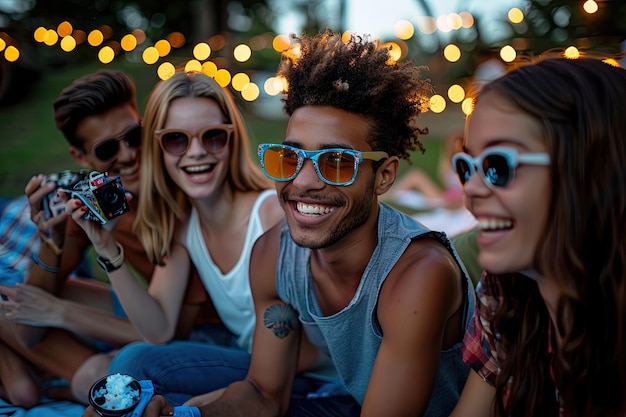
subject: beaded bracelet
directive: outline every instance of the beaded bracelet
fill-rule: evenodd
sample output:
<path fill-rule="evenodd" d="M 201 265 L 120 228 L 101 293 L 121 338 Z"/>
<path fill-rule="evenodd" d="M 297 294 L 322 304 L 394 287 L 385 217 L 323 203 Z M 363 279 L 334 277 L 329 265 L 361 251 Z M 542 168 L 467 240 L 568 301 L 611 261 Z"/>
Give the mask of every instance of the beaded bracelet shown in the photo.
<path fill-rule="evenodd" d="M 49 266 L 39 259 L 36 253 L 32 251 L 31 256 L 32 260 L 40 267 L 44 270 L 51 273 L 55 273 L 59 272 L 60 268 L 58 267 Z"/>

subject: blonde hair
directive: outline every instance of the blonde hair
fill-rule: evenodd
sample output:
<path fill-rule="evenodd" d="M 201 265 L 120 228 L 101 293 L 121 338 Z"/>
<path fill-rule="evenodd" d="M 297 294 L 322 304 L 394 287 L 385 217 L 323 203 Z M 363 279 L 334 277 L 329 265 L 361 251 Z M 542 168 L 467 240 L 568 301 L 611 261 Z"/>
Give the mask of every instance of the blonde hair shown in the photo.
<path fill-rule="evenodd" d="M 164 127 L 170 105 L 174 99 L 185 97 L 204 97 L 214 100 L 219 106 L 225 118 L 225 122 L 235 126 L 230 142 L 230 167 L 227 177 L 228 185 L 235 191 L 260 191 L 271 187 L 271 183 L 262 173 L 257 165 L 253 162 L 249 152 L 250 142 L 241 114 L 228 90 L 224 89 L 211 77 L 199 72 L 178 72 L 170 78 L 157 83 L 149 96 L 143 120 L 143 131 L 141 157 L 141 173 L 138 210 L 134 226 L 135 231 L 143 245 L 151 262 L 162 264 L 164 256 L 169 255 L 176 227 L 190 215 L 191 205 L 187 197 L 168 175 L 163 162 L 163 153 L 153 132 Z"/>

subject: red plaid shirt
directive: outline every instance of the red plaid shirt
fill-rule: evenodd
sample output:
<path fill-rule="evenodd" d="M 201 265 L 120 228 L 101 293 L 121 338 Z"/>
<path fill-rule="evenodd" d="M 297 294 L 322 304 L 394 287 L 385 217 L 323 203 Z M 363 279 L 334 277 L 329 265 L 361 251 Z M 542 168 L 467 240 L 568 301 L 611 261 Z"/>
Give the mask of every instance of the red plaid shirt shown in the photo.
<path fill-rule="evenodd" d="M 502 297 L 501 279 L 514 279 L 512 274 L 510 277 L 500 276 L 495 276 L 484 273 L 476 287 L 476 308 L 474 317 L 468 327 L 464 338 L 463 359 L 471 368 L 487 382 L 493 386 L 500 369 L 497 352 L 499 344 L 496 337 L 491 328 L 491 322 L 494 312 Z M 504 391 L 504 402 L 506 403 L 508 396 L 508 390 Z M 561 403 L 559 417 L 565 416 Z M 552 355 L 552 344 L 550 343 L 548 354 Z M 558 398 L 558 391 L 554 390 L 556 394 Z"/>

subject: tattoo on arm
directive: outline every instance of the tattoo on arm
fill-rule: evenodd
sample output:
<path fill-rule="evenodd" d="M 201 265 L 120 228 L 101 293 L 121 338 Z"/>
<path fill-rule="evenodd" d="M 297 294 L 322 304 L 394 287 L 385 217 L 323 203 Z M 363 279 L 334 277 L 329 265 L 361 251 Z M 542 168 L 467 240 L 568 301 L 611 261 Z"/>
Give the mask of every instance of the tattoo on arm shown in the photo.
<path fill-rule="evenodd" d="M 296 312 L 289 304 L 276 304 L 272 305 L 265 310 L 263 317 L 264 324 L 268 329 L 272 330 L 276 337 L 281 338 L 281 339 L 287 337 L 291 332 L 297 328 L 298 324 L 298 320 Z"/>

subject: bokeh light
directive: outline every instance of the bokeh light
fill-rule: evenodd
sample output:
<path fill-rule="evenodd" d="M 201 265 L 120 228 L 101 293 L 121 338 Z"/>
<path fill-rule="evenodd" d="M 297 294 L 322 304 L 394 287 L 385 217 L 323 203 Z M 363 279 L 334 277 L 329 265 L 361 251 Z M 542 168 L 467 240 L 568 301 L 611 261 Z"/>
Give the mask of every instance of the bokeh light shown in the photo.
<path fill-rule="evenodd" d="M 264 86 L 264 90 L 267 94 L 271 96 L 275 96 L 281 93 L 283 87 L 283 83 L 280 78 L 274 77 L 270 77 L 265 81 Z"/>
<path fill-rule="evenodd" d="M 587 13 L 592 14 L 597 12 L 599 8 L 598 4 L 593 0 L 587 0 L 583 5 L 583 10 Z"/>
<path fill-rule="evenodd" d="M 448 44 L 444 49 L 443 53 L 445 58 L 450 62 L 455 62 L 459 60 L 461 56 L 461 51 L 459 47 L 458 46 L 453 44 Z"/>
<path fill-rule="evenodd" d="M 171 45 L 170 41 L 162 39 L 161 39 L 154 44 L 154 48 L 158 51 L 159 57 L 164 57 L 168 55 L 170 53 L 171 49 Z"/>
<path fill-rule="evenodd" d="M 474 24 L 474 18 L 472 14 L 466 11 L 459 12 L 459 16 L 461 16 L 462 22 L 462 27 L 468 29 L 466 28 L 471 28 Z"/>
<path fill-rule="evenodd" d="M 210 61 L 206 61 L 202 65 L 201 71 L 205 74 L 211 77 L 215 77 L 216 74 L 218 70 L 217 66 L 214 62 Z"/>
<path fill-rule="evenodd" d="M 234 59 L 239 62 L 245 62 L 249 60 L 251 56 L 251 50 L 249 46 L 244 44 L 239 44 L 234 48 L 233 55 Z"/>
<path fill-rule="evenodd" d="M 175 66 L 170 62 L 164 62 L 159 65 L 159 66 L 157 70 L 157 74 L 158 76 L 161 80 L 165 80 L 169 78 L 175 74 L 176 70 Z"/>
<path fill-rule="evenodd" d="M 58 40 L 58 35 L 56 31 L 50 29 L 48 30 L 47 30 L 43 41 L 47 46 L 51 46 L 55 45 Z"/>
<path fill-rule="evenodd" d="M 97 29 L 90 32 L 87 38 L 88 43 L 92 46 L 97 46 L 101 45 L 104 39 L 103 33 L 99 30 L 98 31 Z"/>
<path fill-rule="evenodd" d="M 243 91 L 244 86 L 250 83 L 250 78 L 247 74 L 243 73 L 236 73 L 232 78 L 231 84 L 235 90 L 239 91 Z"/>
<path fill-rule="evenodd" d="M 218 69 L 215 74 L 214 78 L 219 85 L 223 87 L 225 87 L 230 83 L 231 77 L 230 73 L 225 69 Z"/>
<path fill-rule="evenodd" d="M 465 98 L 461 104 L 461 107 L 462 111 L 466 116 L 471 114 L 473 112 L 474 104 L 474 100 L 471 98 Z"/>
<path fill-rule="evenodd" d="M 57 32 L 59 36 L 63 38 L 72 34 L 73 28 L 71 24 L 67 21 L 65 21 L 60 23 L 57 27 Z"/>
<path fill-rule="evenodd" d="M 512 62 L 516 59 L 517 53 L 513 47 L 509 45 L 504 45 L 500 50 L 500 55 L 501 59 L 505 62 Z"/>
<path fill-rule="evenodd" d="M 574 46 L 569 46 L 564 50 L 563 55 L 565 58 L 572 59 L 577 59 L 580 57 L 580 53 L 578 49 Z"/>
<path fill-rule="evenodd" d="M 424 34 L 429 35 L 435 33 L 437 29 L 437 23 L 433 16 L 420 16 L 417 21 L 417 26 L 420 32 Z"/>
<path fill-rule="evenodd" d="M 402 51 L 400 47 L 397 43 L 393 42 L 390 42 L 383 44 L 382 47 L 389 48 L 389 55 L 391 60 L 396 61 L 396 62 L 400 60 L 402 56 Z"/>
<path fill-rule="evenodd" d="M 216 51 L 220 50 L 226 46 L 226 40 L 224 36 L 220 34 L 218 34 L 213 36 L 209 39 L 208 43 L 212 50 Z"/>
<path fill-rule="evenodd" d="M 78 46 L 84 43 L 87 39 L 87 35 L 85 31 L 79 29 L 72 31 L 72 36 L 75 40 Z"/>
<path fill-rule="evenodd" d="M 603 60 L 604 63 L 617 67 L 621 67 L 621 66 L 618 61 L 612 58 L 608 58 Z M 0 49 L 1 51 L 1 47 Z"/>
<path fill-rule="evenodd" d="M 273 47 L 275 51 L 280 52 L 286 51 L 289 47 L 291 43 L 290 38 L 286 35 L 279 35 L 275 36 L 272 42 L 272 47 Z"/>
<path fill-rule="evenodd" d="M 134 36 L 138 45 L 142 44 L 147 39 L 146 34 L 143 30 L 139 29 L 136 29 L 132 31 L 132 35 Z"/>
<path fill-rule="evenodd" d="M 167 40 L 172 47 L 175 48 L 180 48 L 185 45 L 186 41 L 186 38 L 182 33 L 178 32 L 172 32 L 174 33 L 170 33 L 167 37 Z"/>
<path fill-rule="evenodd" d="M 461 16 L 459 14 L 455 13 L 451 13 L 446 16 L 447 24 L 452 30 L 459 30 L 462 26 L 463 28 L 463 20 Z"/>
<path fill-rule="evenodd" d="M 436 20 L 436 26 L 438 30 L 444 33 L 450 32 L 452 29 L 449 23 L 447 15 L 440 15 Z"/>
<path fill-rule="evenodd" d="M 452 102 L 457 103 L 461 102 L 465 97 L 465 91 L 462 86 L 461 86 L 457 84 L 454 84 L 448 88 L 448 96 Z"/>
<path fill-rule="evenodd" d="M 33 35 L 34 39 L 38 42 L 43 43 L 46 35 L 47 31 L 44 27 L 39 27 L 34 31 Z"/>
<path fill-rule="evenodd" d="M 191 59 L 185 64 L 184 69 L 187 72 L 200 72 L 202 69 L 202 65 L 199 61 L 195 59 Z"/>
<path fill-rule="evenodd" d="M 76 45 L 76 40 L 70 35 L 66 35 L 68 36 L 64 36 L 61 40 L 60 45 L 63 51 L 68 52 L 70 52 L 75 49 Z"/>
<path fill-rule="evenodd" d="M 435 113 L 440 113 L 444 111 L 446 107 L 446 101 L 444 97 L 440 95 L 436 94 L 432 96 L 431 95 L 429 102 L 429 110 Z"/>
<path fill-rule="evenodd" d="M 208 59 L 211 54 L 211 47 L 206 43 L 203 42 L 196 44 L 193 49 L 193 55 L 197 60 L 202 61 Z"/>
<path fill-rule="evenodd" d="M 4 54 L 5 59 L 10 62 L 14 62 L 18 60 L 20 56 L 20 52 L 19 51 L 15 46 L 11 45 L 5 49 Z"/>
<path fill-rule="evenodd" d="M 243 99 L 250 102 L 255 100 L 259 97 L 260 93 L 260 89 L 259 88 L 256 84 L 252 83 L 248 83 L 242 88 L 241 93 Z"/>
<path fill-rule="evenodd" d="M 113 61 L 114 57 L 115 57 L 115 53 L 112 47 L 108 46 L 105 46 L 99 50 L 98 54 L 98 58 L 102 63 L 107 64 Z"/>
<path fill-rule="evenodd" d="M 415 29 L 412 23 L 406 20 L 401 20 L 396 22 L 393 29 L 394 35 L 398 38 L 403 40 L 407 40 L 413 37 Z"/>
<path fill-rule="evenodd" d="M 137 45 L 137 40 L 133 34 L 127 34 L 121 38 L 120 44 L 123 50 L 126 51 L 131 51 L 135 49 Z"/>
<path fill-rule="evenodd" d="M 160 56 L 158 51 L 157 48 L 153 47 L 148 47 L 143 51 L 142 56 L 142 58 L 145 63 L 151 65 L 157 62 Z"/>
<path fill-rule="evenodd" d="M 524 15 L 521 9 L 514 7 L 509 10 L 507 16 L 510 22 L 517 24 L 521 23 L 524 19 Z"/>

